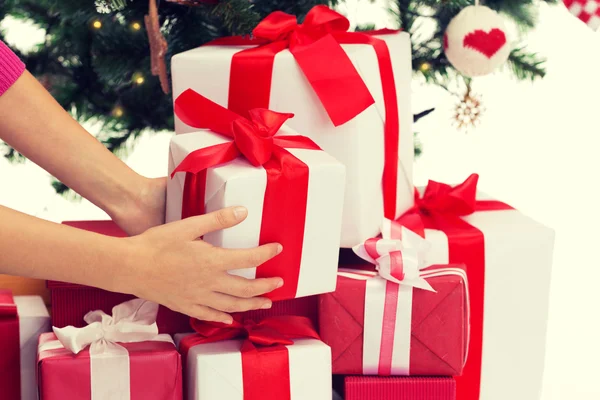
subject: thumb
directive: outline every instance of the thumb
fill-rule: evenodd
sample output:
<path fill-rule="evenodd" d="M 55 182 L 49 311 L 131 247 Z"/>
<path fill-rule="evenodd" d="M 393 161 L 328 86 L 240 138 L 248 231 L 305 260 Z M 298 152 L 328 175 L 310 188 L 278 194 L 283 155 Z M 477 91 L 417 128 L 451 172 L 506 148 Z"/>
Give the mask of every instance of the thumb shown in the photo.
<path fill-rule="evenodd" d="M 165 225 L 168 230 L 165 234 L 167 234 L 172 238 L 179 240 L 195 240 L 207 233 L 232 227 L 245 220 L 248 210 L 244 207 L 229 207 L 213 212 L 198 216 L 191 217 Z"/>

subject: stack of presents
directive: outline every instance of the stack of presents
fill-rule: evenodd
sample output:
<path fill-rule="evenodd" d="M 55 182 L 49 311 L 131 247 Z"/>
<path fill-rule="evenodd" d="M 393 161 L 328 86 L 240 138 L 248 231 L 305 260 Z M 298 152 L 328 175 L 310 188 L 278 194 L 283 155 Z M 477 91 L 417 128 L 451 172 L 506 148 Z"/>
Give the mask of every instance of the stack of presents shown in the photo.
<path fill-rule="evenodd" d="M 3 399 L 42 399 L 328 400 L 336 397 L 351 400 L 538 400 L 543 371 L 553 232 L 514 209 L 477 191 L 477 174 L 454 186 L 432 181 L 424 188 L 412 187 L 413 145 L 411 104 L 411 46 L 409 34 L 400 31 L 348 32 L 349 20 L 329 9 L 318 5 L 299 26 L 294 17 L 277 11 L 259 24 L 252 37 L 229 37 L 172 57 L 172 69 L 176 131 L 170 143 L 166 217 L 168 222 L 232 206 L 246 206 L 249 218 L 236 227 L 204 236 L 203 241 L 226 248 L 250 248 L 266 243 L 282 243 L 283 253 L 252 270 L 231 271 L 247 278 L 278 276 L 286 284 L 270 294 L 273 308 L 236 314 L 232 326 L 195 320 L 158 305 L 125 295 L 62 282 L 48 282 L 52 299 L 52 321 L 39 299 L 0 294 L 0 385 Z M 66 224 L 107 235 L 125 236 L 111 221 L 85 221 Z"/>

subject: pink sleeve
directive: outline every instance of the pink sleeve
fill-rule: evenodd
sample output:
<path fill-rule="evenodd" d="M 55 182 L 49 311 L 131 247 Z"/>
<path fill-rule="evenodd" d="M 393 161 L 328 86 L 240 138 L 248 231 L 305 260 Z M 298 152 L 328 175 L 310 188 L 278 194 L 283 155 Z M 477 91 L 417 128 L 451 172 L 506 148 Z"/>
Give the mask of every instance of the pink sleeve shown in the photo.
<path fill-rule="evenodd" d="M 21 61 L 1 40 L 0 42 L 0 96 L 6 92 L 21 75 L 25 69 L 25 65 Z"/>

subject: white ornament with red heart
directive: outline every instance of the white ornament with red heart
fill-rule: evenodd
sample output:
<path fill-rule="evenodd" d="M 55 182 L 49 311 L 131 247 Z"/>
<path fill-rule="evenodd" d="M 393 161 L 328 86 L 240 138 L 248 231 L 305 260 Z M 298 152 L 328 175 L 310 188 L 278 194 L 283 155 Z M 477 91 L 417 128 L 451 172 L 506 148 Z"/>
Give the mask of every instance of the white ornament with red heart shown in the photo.
<path fill-rule="evenodd" d="M 507 60 L 511 51 L 503 18 L 496 12 L 485 6 L 475 5 L 465 8 L 450 21 L 444 36 L 444 50 L 448 59 L 455 69 L 464 75 L 471 77 L 486 75 L 493 71 Z"/>

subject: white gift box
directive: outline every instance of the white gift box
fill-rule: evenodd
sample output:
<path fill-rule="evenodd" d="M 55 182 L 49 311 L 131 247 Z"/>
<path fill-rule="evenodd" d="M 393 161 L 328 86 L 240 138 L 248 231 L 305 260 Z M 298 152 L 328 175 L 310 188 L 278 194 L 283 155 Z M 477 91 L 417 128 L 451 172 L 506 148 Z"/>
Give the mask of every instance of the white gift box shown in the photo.
<path fill-rule="evenodd" d="M 480 211 L 461 218 L 484 233 L 485 255 L 485 276 L 482 362 L 480 400 L 535 400 L 540 398 L 545 359 L 546 335 L 554 238 L 554 231 L 514 209 L 508 210 Z M 448 237 L 441 230 L 425 229 L 425 237 L 432 245 L 426 256 L 427 265 L 449 263 Z M 492 200 L 489 196 L 478 193 L 477 200 Z"/>
<path fill-rule="evenodd" d="M 243 340 L 227 340 L 218 342 L 202 344 L 191 347 L 187 355 L 187 365 L 183 365 L 187 385 L 184 389 L 188 400 L 244 400 L 244 390 L 241 349 Z M 331 349 L 318 339 L 295 339 L 293 345 L 286 346 L 289 360 L 289 376 L 291 400 L 332 400 Z M 178 346 L 181 341 L 187 334 L 175 334 L 175 341 Z M 269 382 L 256 382 L 268 390 Z"/>
<path fill-rule="evenodd" d="M 343 48 L 358 71 L 374 99 L 375 103 L 349 122 L 337 127 L 333 125 L 321 103 L 290 52 L 286 49 L 276 55 L 273 70 L 269 110 L 294 113 L 296 117 L 288 122 L 289 126 L 312 139 L 324 150 L 346 166 L 346 192 L 343 215 L 341 247 L 351 247 L 379 233 L 380 223 L 384 216 L 382 186 L 382 176 L 384 164 L 384 131 L 385 109 L 378 62 L 375 52 L 371 46 L 363 44 L 343 44 Z M 412 69 L 410 36 L 405 31 L 392 34 L 375 36 L 387 43 L 391 57 L 397 96 L 400 125 L 396 212 L 398 216 L 413 205 L 413 191 L 412 176 L 414 154 L 412 124 L 413 118 L 410 101 Z M 172 61 L 173 93 L 175 98 L 187 89 L 192 89 L 221 105 L 227 107 L 229 89 L 230 67 L 232 55 L 248 47 L 234 46 L 204 46 L 173 56 Z M 175 127 L 178 134 L 196 131 L 175 117 Z"/>
<path fill-rule="evenodd" d="M 38 399 L 37 390 L 36 372 L 37 366 L 37 355 L 38 337 L 43 333 L 51 331 L 50 317 L 42 298 L 38 296 L 14 296 L 14 302 L 17 307 L 19 319 L 20 353 L 21 379 L 21 400 L 34 400 Z"/>
<path fill-rule="evenodd" d="M 295 294 L 277 299 L 309 296 L 335 290 L 338 261 L 345 178 L 345 167 L 324 151 L 289 148 L 289 152 L 309 167 L 309 173 L 307 202 L 301 254 L 298 260 L 293 260 L 294 265 L 281 265 L 282 269 L 299 268 L 298 283 Z M 248 211 L 247 219 L 237 226 L 205 235 L 203 239 L 207 242 L 219 247 L 228 248 L 250 248 L 258 246 L 261 232 L 265 191 L 267 186 L 267 175 L 264 167 L 254 167 L 241 156 L 233 161 L 207 170 L 205 197 L 205 213 L 232 206 L 245 206 Z M 169 163 L 169 172 L 173 171 L 190 152 L 210 146 L 227 143 L 229 139 L 209 131 L 197 132 L 174 136 L 171 141 Z M 181 219 L 185 173 L 178 173 L 168 182 L 166 218 L 167 222 Z M 256 278 L 257 268 L 229 271 L 235 274 L 251 279 Z M 295 229 L 281 221 L 281 230 Z M 291 133 L 283 127 L 282 132 Z M 284 287 L 276 290 L 287 289 L 284 281 Z M 283 253 L 272 260 L 276 261 Z"/>

